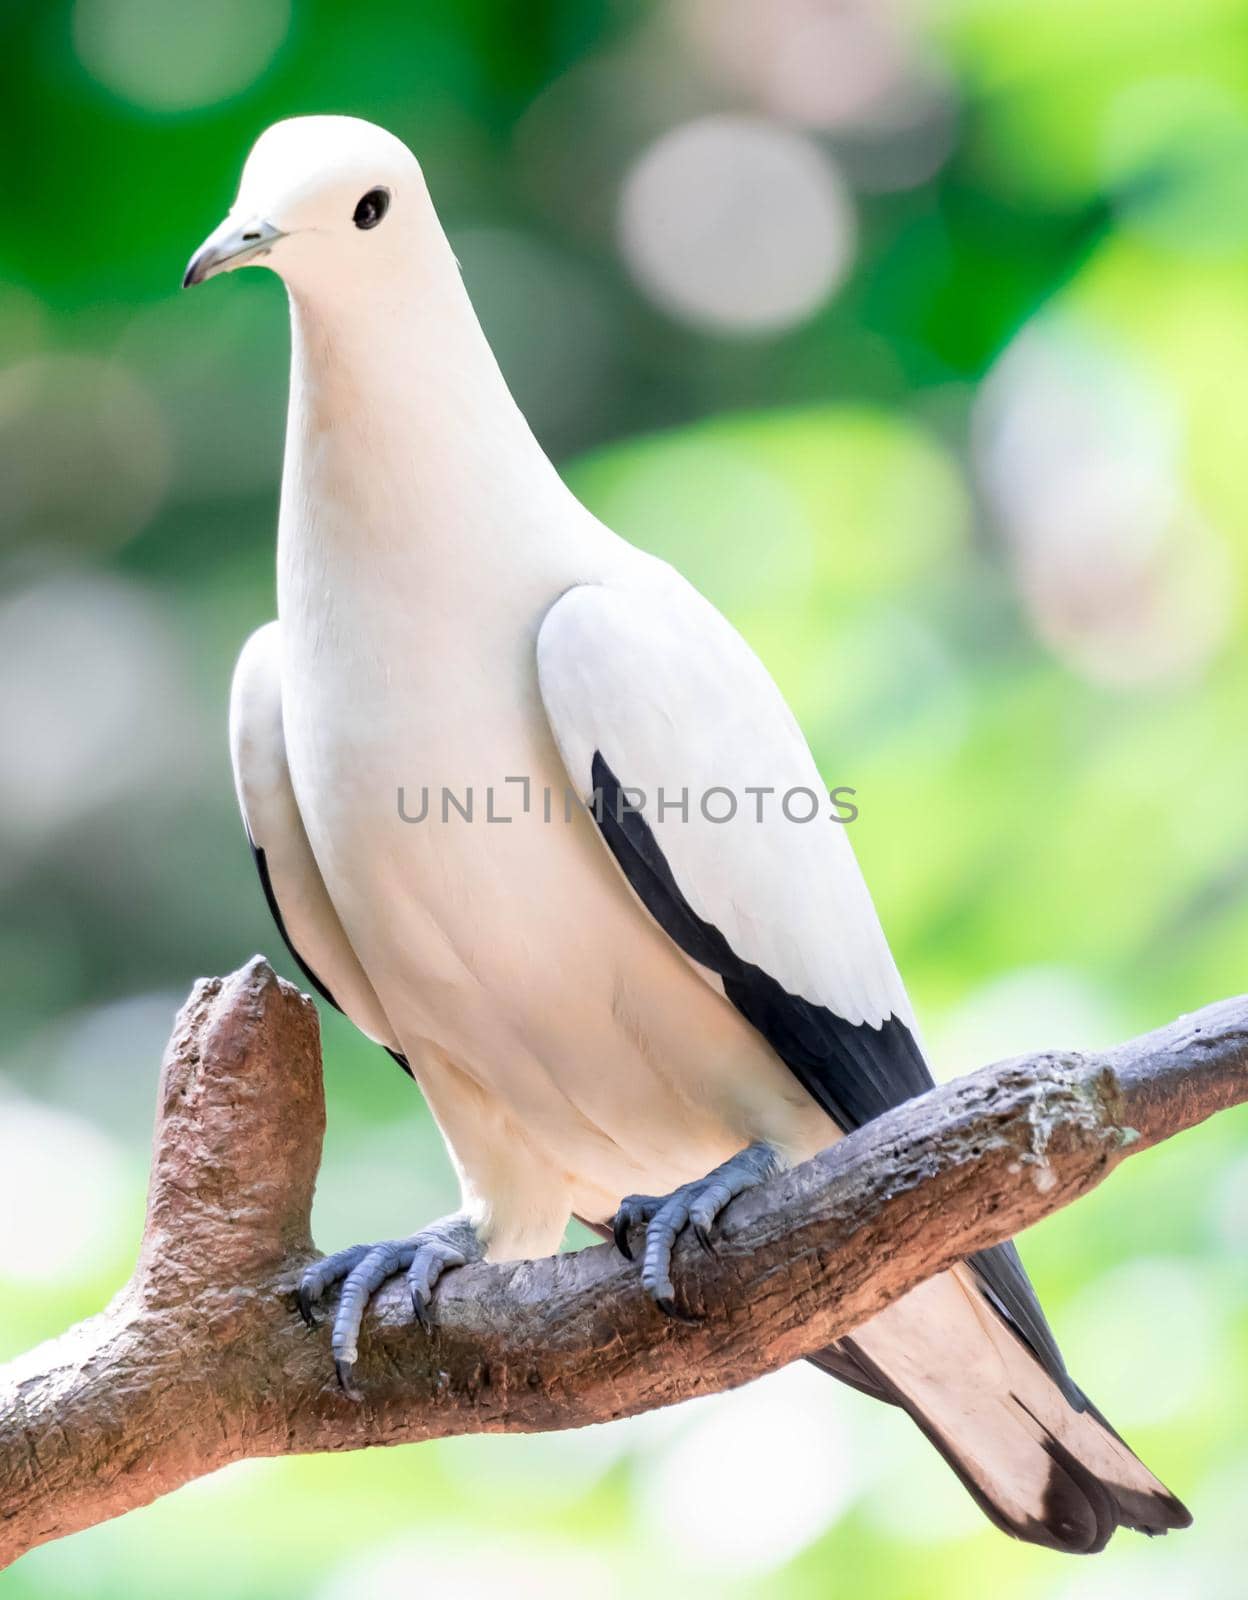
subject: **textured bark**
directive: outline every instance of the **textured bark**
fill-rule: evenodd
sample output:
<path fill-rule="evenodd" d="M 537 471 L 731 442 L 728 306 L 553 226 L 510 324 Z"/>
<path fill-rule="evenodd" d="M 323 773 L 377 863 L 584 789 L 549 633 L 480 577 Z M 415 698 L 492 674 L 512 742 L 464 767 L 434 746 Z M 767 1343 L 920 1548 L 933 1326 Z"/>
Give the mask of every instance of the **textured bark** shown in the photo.
<path fill-rule="evenodd" d="M 0 1566 L 37 1544 L 117 1515 L 237 1458 L 399 1443 L 467 1432 L 556 1429 L 606 1420 L 737 1385 L 826 1345 L 965 1253 L 1001 1241 L 1088 1191 L 1126 1157 L 1248 1098 L 1248 997 L 1222 1002 L 1105 1054 L 1050 1053 L 1006 1062 L 927 1093 L 734 1203 L 723 1220 L 715 1257 L 679 1246 L 676 1283 L 696 1325 L 669 1322 L 641 1294 L 636 1272 L 607 1245 L 545 1260 L 456 1270 L 437 1289 L 435 1334 L 416 1328 L 401 1284 L 383 1290 L 366 1319 L 359 1371 L 364 1403 L 350 1402 L 335 1383 L 326 1327 L 310 1335 L 296 1316 L 292 1287 L 313 1252 L 309 1217 L 325 1119 L 315 1009 L 258 958 L 230 978 L 201 981 L 179 1018 L 162 1069 L 147 1220 L 135 1277 L 105 1311 L 0 1370 Z"/>

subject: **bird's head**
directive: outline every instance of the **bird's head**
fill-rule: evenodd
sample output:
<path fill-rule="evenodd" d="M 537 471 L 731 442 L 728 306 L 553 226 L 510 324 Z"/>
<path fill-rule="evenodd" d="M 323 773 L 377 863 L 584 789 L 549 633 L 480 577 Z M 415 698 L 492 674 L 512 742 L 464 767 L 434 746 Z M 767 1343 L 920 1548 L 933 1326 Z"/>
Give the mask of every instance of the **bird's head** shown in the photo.
<path fill-rule="evenodd" d="M 193 255 L 183 278 L 184 287 L 245 265 L 266 265 L 291 283 L 317 278 L 354 281 L 373 275 L 398 259 L 430 209 L 421 171 L 411 152 L 392 134 L 364 120 L 342 116 L 310 116 L 287 120 L 270 127 L 255 143 L 244 166 L 237 197 L 228 215 Z"/>

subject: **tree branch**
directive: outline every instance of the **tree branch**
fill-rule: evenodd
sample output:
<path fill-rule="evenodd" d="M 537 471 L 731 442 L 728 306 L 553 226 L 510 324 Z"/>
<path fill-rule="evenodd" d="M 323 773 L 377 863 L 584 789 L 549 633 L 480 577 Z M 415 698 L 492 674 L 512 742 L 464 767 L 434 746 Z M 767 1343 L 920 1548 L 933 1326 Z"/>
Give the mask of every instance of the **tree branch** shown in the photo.
<path fill-rule="evenodd" d="M 1248 1098 L 1248 996 L 1219 1003 L 1105 1054 L 1048 1053 L 998 1064 L 912 1101 L 732 1204 L 714 1258 L 680 1247 L 677 1284 L 698 1325 L 670 1323 L 641 1294 L 636 1272 L 607 1245 L 542 1261 L 465 1268 L 448 1275 L 436 1294 L 437 1329 L 430 1338 L 414 1326 L 401 1285 L 385 1288 L 367 1317 L 359 1373 L 366 1400 L 355 1405 L 336 1388 L 326 1328 L 310 1336 L 294 1313 L 293 1284 L 313 1252 L 309 1215 L 325 1120 L 318 1033 L 313 1005 L 257 958 L 231 977 L 200 982 L 180 1015 L 163 1062 L 146 1226 L 135 1276 L 105 1311 L 0 1370 L 0 1566 L 36 1545 L 141 1506 L 191 1479 L 240 1458 L 408 1442 L 467 1432 L 559 1429 L 619 1417 L 739 1384 L 829 1344 L 959 1257 L 1007 1238 L 1093 1188 L 1123 1159 Z"/>

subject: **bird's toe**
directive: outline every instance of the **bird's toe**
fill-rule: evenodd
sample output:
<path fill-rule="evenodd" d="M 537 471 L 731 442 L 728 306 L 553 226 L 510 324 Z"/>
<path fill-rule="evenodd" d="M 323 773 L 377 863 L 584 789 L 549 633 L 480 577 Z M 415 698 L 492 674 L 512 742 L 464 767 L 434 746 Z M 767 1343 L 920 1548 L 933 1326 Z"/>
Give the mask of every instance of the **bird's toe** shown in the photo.
<path fill-rule="evenodd" d="M 296 1295 L 297 1306 L 301 1319 L 308 1329 L 315 1329 L 316 1323 L 313 1308 L 317 1296 L 307 1281 L 306 1272 L 299 1282 Z"/>
<path fill-rule="evenodd" d="M 654 1303 L 657 1309 L 665 1316 L 671 1320 L 691 1326 L 696 1326 L 701 1322 L 701 1318 L 680 1308 L 672 1298 L 665 1296 L 654 1296 Z"/>
<path fill-rule="evenodd" d="M 625 1197 L 620 1203 L 612 1223 L 612 1234 L 617 1249 L 629 1262 L 635 1259 L 630 1236 L 633 1231 L 649 1223 L 663 1203 L 663 1197 L 636 1194 Z"/>
<path fill-rule="evenodd" d="M 369 1301 L 388 1279 L 406 1272 L 414 1318 L 427 1331 L 431 1324 L 430 1308 L 434 1288 L 445 1270 L 482 1258 L 485 1248 L 472 1223 L 460 1214 L 442 1219 L 409 1238 L 346 1248 L 309 1265 L 301 1275 L 296 1292 L 298 1311 L 310 1328 L 316 1325 L 315 1308 L 334 1283 L 343 1285 L 333 1316 L 330 1343 L 338 1382 L 345 1396 L 357 1400 L 363 1397 L 355 1377 L 360 1332 Z"/>
<path fill-rule="evenodd" d="M 302 1273 L 297 1288 L 297 1303 L 301 1318 L 310 1329 L 316 1326 L 315 1308 L 329 1287 L 346 1277 L 369 1252 L 370 1246 L 355 1245 L 333 1253 L 309 1265 Z"/>
<path fill-rule="evenodd" d="M 675 1315 L 675 1292 L 671 1277 L 671 1263 L 676 1241 L 690 1220 L 688 1188 L 681 1188 L 667 1198 L 655 1213 L 647 1226 L 641 1273 L 643 1287 L 665 1314 Z"/>
<path fill-rule="evenodd" d="M 417 1247 L 407 1274 L 414 1316 L 426 1332 L 432 1331 L 432 1307 L 433 1289 L 446 1269 L 464 1265 L 470 1257 L 467 1241 L 448 1236 L 445 1232 L 431 1230 L 426 1234 L 417 1236 Z M 473 1259 L 479 1258 L 481 1251 L 478 1243 L 476 1250 L 471 1252 Z"/>
<path fill-rule="evenodd" d="M 369 1247 L 356 1247 L 360 1254 L 346 1273 L 333 1324 L 331 1347 L 340 1383 L 347 1396 L 360 1398 L 353 1380 L 354 1366 L 358 1356 L 358 1339 L 365 1311 L 372 1296 L 387 1279 L 406 1269 L 415 1254 L 415 1243 L 410 1240 L 391 1240 Z"/>
<path fill-rule="evenodd" d="M 646 1232 L 641 1268 L 642 1285 L 663 1314 L 681 1321 L 692 1322 L 699 1320 L 678 1307 L 671 1275 L 672 1258 L 677 1239 L 687 1227 L 705 1252 L 714 1254 L 713 1227 L 730 1200 L 778 1171 L 781 1161 L 772 1147 L 761 1142 L 747 1147 L 704 1178 L 681 1186 L 666 1197 L 631 1195 L 621 1202 L 612 1227 L 617 1246 L 628 1259 L 634 1259 L 629 1233 L 644 1224 Z"/>
<path fill-rule="evenodd" d="M 363 1396 L 354 1379 L 354 1362 L 341 1359 L 336 1359 L 334 1365 L 340 1388 L 347 1398 L 357 1402 L 362 1400 Z"/>

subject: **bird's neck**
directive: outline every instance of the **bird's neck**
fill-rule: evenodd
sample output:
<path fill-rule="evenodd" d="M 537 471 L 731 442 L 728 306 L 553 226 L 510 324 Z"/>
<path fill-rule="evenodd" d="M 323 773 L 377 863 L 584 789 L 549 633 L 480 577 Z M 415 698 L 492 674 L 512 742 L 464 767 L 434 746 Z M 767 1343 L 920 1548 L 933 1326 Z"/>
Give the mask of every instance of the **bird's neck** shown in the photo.
<path fill-rule="evenodd" d="M 318 296 L 291 285 L 292 371 L 279 538 L 279 606 L 316 607 L 325 595 L 360 582 L 376 590 L 379 575 L 429 595 L 431 604 L 455 605 L 454 584 L 465 575 L 516 567 L 515 579 L 550 560 L 551 542 L 587 516 L 575 504 L 514 403 L 473 310 L 448 245 L 422 263 L 419 281 L 395 284 L 389 294 L 360 288 L 339 296 Z"/>

